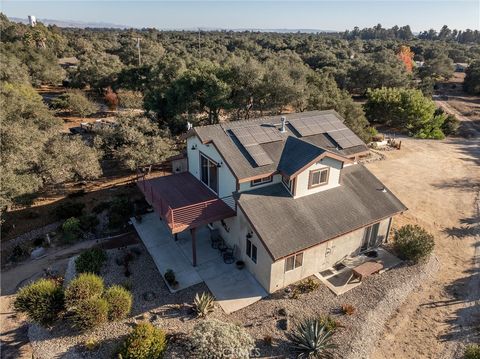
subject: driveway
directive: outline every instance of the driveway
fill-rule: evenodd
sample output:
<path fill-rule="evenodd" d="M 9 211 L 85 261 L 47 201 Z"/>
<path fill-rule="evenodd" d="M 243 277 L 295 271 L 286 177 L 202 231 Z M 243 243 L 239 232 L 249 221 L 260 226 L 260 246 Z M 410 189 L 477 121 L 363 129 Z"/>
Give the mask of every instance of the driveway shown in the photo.
<path fill-rule="evenodd" d="M 143 221 L 139 222 L 132 218 L 132 222 L 144 244 L 152 257 L 160 273 L 163 274 L 168 268 L 173 270 L 179 283 L 178 287 L 174 289 L 169 287 L 171 292 L 176 292 L 204 281 L 215 297 L 216 301 L 227 314 L 231 313 L 254 303 L 267 295 L 266 291 L 247 270 L 238 270 L 234 264 L 225 264 L 218 250 L 211 248 L 208 227 L 197 228 L 197 267 L 192 266 L 192 255 L 191 238 L 188 231 L 179 233 L 177 242 L 155 212 L 142 216 Z"/>

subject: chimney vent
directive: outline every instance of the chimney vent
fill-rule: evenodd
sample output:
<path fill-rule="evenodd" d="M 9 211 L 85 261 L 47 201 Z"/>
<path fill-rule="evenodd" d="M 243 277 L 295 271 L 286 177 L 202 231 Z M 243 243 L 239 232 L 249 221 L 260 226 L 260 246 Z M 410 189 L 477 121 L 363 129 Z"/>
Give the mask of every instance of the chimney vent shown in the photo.
<path fill-rule="evenodd" d="M 281 116 L 281 132 L 284 133 L 286 132 L 286 118 L 285 116 Z"/>

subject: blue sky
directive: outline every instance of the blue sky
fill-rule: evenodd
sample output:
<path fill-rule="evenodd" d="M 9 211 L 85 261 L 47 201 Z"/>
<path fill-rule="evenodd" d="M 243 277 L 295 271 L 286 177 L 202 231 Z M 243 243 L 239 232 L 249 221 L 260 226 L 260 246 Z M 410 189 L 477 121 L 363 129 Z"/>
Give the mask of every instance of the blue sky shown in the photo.
<path fill-rule="evenodd" d="M 231 29 L 242 28 L 281 29 L 314 29 L 343 31 L 355 27 L 370 27 L 380 23 L 385 27 L 409 24 L 414 32 L 432 28 L 439 30 L 445 23 L 451 28 L 463 29 L 467 28 L 480 29 L 480 0 L 455 1 L 437 0 L 424 1 L 398 0 L 366 1 L 357 0 L 349 1 L 314 1 L 232 1 L 203 1 L 199 0 L 189 1 L 109 1 L 105 0 L 87 1 L 36 1 L 2 0 L 2 12 L 8 16 L 25 18 L 30 14 L 40 18 L 89 22 L 105 22 L 136 27 L 155 27 L 161 29 L 190 29 L 200 27 Z"/>

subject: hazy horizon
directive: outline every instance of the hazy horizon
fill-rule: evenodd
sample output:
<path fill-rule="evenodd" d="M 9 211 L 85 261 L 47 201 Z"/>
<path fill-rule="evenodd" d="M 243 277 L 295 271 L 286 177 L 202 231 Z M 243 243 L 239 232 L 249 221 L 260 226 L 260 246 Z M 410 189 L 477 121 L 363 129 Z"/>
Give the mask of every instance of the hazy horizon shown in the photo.
<path fill-rule="evenodd" d="M 45 19 L 72 22 L 95 23 L 105 23 L 139 28 L 146 27 L 174 30 L 203 28 L 220 29 L 260 29 L 264 30 L 275 29 L 295 30 L 299 29 L 341 31 L 356 27 L 372 27 L 379 23 L 386 27 L 410 25 L 413 32 L 419 32 L 432 28 L 438 31 L 445 24 L 452 29 L 480 29 L 480 1 L 398 1 L 394 0 L 372 1 L 233 1 L 132 1 L 14 1 L 4 0 L 1 11 L 9 17 L 25 18 L 29 15 L 33 15 L 40 19 Z"/>

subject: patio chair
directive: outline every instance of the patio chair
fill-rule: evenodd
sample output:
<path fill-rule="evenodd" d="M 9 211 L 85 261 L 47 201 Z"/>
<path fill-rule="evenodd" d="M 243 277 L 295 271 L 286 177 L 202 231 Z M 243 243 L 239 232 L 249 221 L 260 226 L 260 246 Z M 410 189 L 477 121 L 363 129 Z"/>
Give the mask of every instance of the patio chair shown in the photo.
<path fill-rule="evenodd" d="M 217 248 L 220 252 L 223 256 L 223 254 L 228 248 L 228 247 L 223 239 L 223 238 L 220 237 L 220 241 Z"/>
<path fill-rule="evenodd" d="M 229 264 L 231 264 L 235 262 L 235 258 L 234 253 L 235 253 L 236 245 L 234 245 L 233 248 L 227 247 L 227 248 L 223 253 L 223 257 L 224 263 Z"/>

